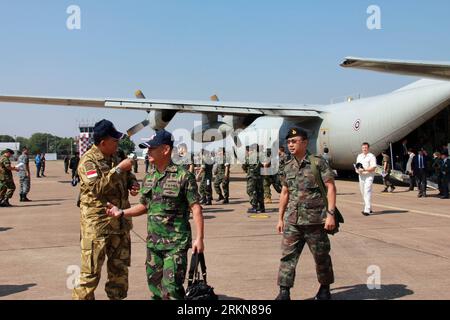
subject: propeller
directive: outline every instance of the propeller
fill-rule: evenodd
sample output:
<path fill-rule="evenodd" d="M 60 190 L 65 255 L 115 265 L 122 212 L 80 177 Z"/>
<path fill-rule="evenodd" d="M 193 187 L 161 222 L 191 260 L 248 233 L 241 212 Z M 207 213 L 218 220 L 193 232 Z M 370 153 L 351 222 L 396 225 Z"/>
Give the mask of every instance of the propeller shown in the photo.
<path fill-rule="evenodd" d="M 237 153 L 236 148 L 241 148 L 242 144 L 237 134 L 232 134 L 231 136 L 233 140 L 234 144 L 233 149 L 235 155 L 237 158 Z M 210 97 L 211 102 L 212 101 L 214 101 L 216 102 L 220 101 L 218 96 L 216 94 Z"/>
<path fill-rule="evenodd" d="M 131 139 L 131 137 L 139 132 L 150 124 L 150 121 L 147 119 L 135 125 L 129 129 L 127 130 L 127 134 Z M 137 90 L 135 93 L 135 97 L 138 99 L 145 99 L 145 96 L 141 90 Z"/>

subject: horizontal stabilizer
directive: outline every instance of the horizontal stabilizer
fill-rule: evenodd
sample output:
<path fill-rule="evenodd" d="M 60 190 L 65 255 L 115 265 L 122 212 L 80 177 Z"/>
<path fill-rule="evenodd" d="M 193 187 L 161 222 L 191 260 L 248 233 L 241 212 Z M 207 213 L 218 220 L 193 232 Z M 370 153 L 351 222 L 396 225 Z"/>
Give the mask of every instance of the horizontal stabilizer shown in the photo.
<path fill-rule="evenodd" d="M 345 61 L 340 65 L 345 68 L 352 68 L 368 70 L 380 72 L 396 74 L 413 76 L 443 80 L 450 80 L 450 62 L 435 62 L 417 61 L 395 60 L 371 59 L 347 57 Z"/>

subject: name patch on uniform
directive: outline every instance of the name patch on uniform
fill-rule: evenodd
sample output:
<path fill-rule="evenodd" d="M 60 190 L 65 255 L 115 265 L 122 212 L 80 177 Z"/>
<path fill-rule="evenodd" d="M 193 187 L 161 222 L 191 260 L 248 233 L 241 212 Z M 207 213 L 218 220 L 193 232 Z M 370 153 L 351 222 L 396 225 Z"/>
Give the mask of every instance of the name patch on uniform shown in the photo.
<path fill-rule="evenodd" d="M 179 192 L 179 184 L 177 179 L 167 179 L 164 184 L 163 189 L 163 196 L 177 196 Z"/>

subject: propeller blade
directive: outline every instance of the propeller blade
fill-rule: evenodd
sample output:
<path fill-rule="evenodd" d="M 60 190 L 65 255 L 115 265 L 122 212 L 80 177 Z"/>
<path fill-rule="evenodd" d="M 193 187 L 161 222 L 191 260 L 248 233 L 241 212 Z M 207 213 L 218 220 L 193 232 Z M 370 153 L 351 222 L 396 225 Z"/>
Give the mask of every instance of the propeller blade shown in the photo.
<path fill-rule="evenodd" d="M 135 93 L 135 97 L 138 99 L 146 99 L 146 98 L 142 91 L 141 90 L 137 90 Z"/>
<path fill-rule="evenodd" d="M 140 131 L 146 127 L 150 124 L 150 122 L 149 120 L 145 120 L 139 123 L 127 130 L 127 133 L 128 137 L 131 137 L 136 134 Z"/>

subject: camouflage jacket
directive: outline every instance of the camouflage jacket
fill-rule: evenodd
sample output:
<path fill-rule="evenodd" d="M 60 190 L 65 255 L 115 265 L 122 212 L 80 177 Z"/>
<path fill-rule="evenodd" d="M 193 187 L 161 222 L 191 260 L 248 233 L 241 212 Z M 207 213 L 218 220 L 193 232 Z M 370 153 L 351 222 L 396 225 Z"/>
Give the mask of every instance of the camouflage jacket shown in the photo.
<path fill-rule="evenodd" d="M 141 196 L 140 203 L 147 207 L 148 217 L 148 222 L 147 227 L 148 231 L 147 246 L 157 250 L 188 249 L 191 246 L 192 238 L 189 220 L 190 207 L 200 200 L 194 175 L 181 166 L 170 163 L 162 174 L 154 167 L 144 179 L 141 190 Z"/>
<path fill-rule="evenodd" d="M 390 173 L 391 171 L 391 164 L 390 157 L 388 155 L 384 155 L 386 156 L 383 156 L 382 165 L 384 170 L 384 166 L 386 162 L 387 164 L 387 173 Z"/>
<path fill-rule="evenodd" d="M 121 172 L 120 174 L 115 171 L 115 167 L 120 163 L 120 159 L 116 156 L 109 157 L 102 154 L 102 153 L 95 144 L 91 149 L 84 154 L 79 163 L 78 170 L 78 174 L 80 178 L 80 195 L 81 225 L 82 231 L 86 233 L 92 233 L 97 235 L 112 234 L 118 234 L 132 229 L 132 218 L 126 218 L 116 219 L 107 216 L 105 210 L 108 202 L 111 203 L 121 209 L 126 209 L 130 207 L 129 198 L 129 190 L 133 184 L 137 183 L 136 177 L 130 172 Z"/>
<path fill-rule="evenodd" d="M 0 180 L 5 181 L 9 181 L 13 180 L 13 177 L 11 169 L 11 163 L 9 158 L 4 155 L 2 156 L 0 156 Z"/>
<path fill-rule="evenodd" d="M 18 164 L 23 163 L 23 164 L 20 168 L 18 173 L 19 177 L 24 177 L 28 176 L 29 166 L 29 156 L 25 154 L 22 154 L 18 159 Z"/>
<path fill-rule="evenodd" d="M 288 155 L 287 154 L 283 154 L 285 155 L 279 156 L 279 174 L 283 171 L 286 164 L 290 159 Z"/>
<path fill-rule="evenodd" d="M 281 184 L 289 189 L 289 200 L 285 218 L 285 222 L 298 225 L 312 225 L 323 224 L 326 217 L 326 204 L 321 194 L 320 189 L 312 170 L 310 161 L 316 161 L 317 166 L 325 183 L 334 181 L 334 174 L 326 161 L 322 158 L 318 156 L 313 156 L 308 153 L 307 158 L 300 163 L 294 157 L 286 163 L 281 175 Z"/>
<path fill-rule="evenodd" d="M 220 176 L 224 176 L 226 167 L 230 167 L 230 160 L 228 156 L 228 155 L 221 156 L 219 155 L 215 157 L 215 162 L 217 165 L 217 171 L 216 175 Z"/>

